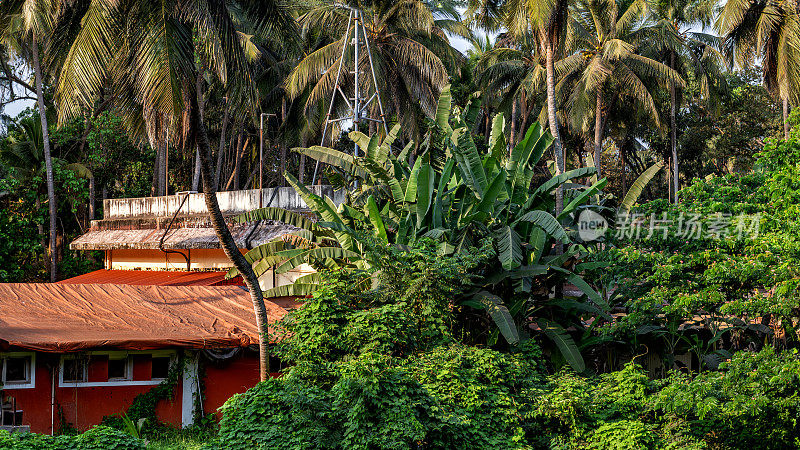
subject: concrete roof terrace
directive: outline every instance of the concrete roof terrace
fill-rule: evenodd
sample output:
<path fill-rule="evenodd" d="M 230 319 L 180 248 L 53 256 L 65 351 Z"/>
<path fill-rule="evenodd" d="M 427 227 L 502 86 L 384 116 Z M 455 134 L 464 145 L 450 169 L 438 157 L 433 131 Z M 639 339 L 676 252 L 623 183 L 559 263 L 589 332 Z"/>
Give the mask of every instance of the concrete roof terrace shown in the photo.
<path fill-rule="evenodd" d="M 158 249 L 163 237 L 165 249 L 207 249 L 220 247 L 205 205 L 204 193 L 192 193 L 157 197 L 106 199 L 103 203 L 104 218 L 92 221 L 90 230 L 69 245 L 74 250 Z M 217 199 L 239 248 L 253 248 L 297 229 L 293 226 L 270 221 L 263 221 L 252 223 L 236 223 L 231 220 L 236 215 L 263 207 L 276 207 L 306 213 L 312 218 L 312 213 L 299 195 L 290 186 L 270 189 L 217 192 Z M 336 205 L 344 201 L 344 191 L 336 191 L 330 186 L 310 186 L 310 190 L 316 194 L 331 197 Z"/>

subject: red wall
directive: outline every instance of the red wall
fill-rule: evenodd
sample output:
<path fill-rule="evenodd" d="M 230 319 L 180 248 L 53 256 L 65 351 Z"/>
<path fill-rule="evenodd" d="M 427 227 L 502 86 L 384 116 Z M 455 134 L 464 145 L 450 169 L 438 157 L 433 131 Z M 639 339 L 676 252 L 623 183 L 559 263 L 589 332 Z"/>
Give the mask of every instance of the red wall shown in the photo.
<path fill-rule="evenodd" d="M 56 383 L 55 396 L 56 402 L 54 420 L 56 432 L 58 432 L 61 421 L 60 411 L 63 411 L 63 420 L 80 430 L 85 430 L 100 423 L 104 416 L 123 413 L 130 405 L 137 395 L 149 391 L 153 386 L 62 387 L 58 387 L 58 376 L 56 371 Z M 50 368 L 57 370 L 61 355 L 37 353 L 36 364 L 36 381 L 35 388 L 25 389 L 6 389 L 3 394 L 16 398 L 17 409 L 23 410 L 23 425 L 30 425 L 32 432 L 47 434 L 51 434 L 51 398 L 53 377 Z M 180 401 L 181 385 L 180 380 L 175 395 L 170 401 L 161 402 L 156 411 L 160 420 L 175 426 L 181 426 L 181 405 Z M 96 381 L 98 372 L 106 373 L 104 362 L 89 365 L 89 381 Z M 137 374 L 135 370 L 133 379 L 137 379 Z"/>
<path fill-rule="evenodd" d="M 137 395 L 149 391 L 154 385 L 140 386 L 64 387 L 56 387 L 55 432 L 59 430 L 60 419 L 59 406 L 63 412 L 63 421 L 82 431 L 100 423 L 104 416 L 124 413 Z M 257 352 L 244 352 L 244 354 L 220 363 L 204 361 L 204 413 L 213 413 L 232 395 L 246 391 L 259 381 Z M 52 381 L 51 368 L 56 371 L 56 386 L 58 382 L 57 368 L 60 360 L 59 354 L 36 353 L 36 384 L 34 389 L 6 389 L 3 394 L 16 398 L 18 409 L 23 410 L 23 425 L 30 425 L 32 432 L 51 434 L 51 395 Z M 157 408 L 157 417 L 163 422 L 176 427 L 181 427 L 181 414 L 182 383 L 180 379 L 172 399 L 160 403 Z M 89 365 L 88 381 L 97 381 L 108 373 L 104 361 L 96 361 Z M 133 380 L 149 379 L 150 370 L 149 365 L 134 362 Z"/>
<path fill-rule="evenodd" d="M 232 395 L 244 392 L 259 382 L 259 364 L 257 352 L 245 352 L 244 355 L 237 356 L 227 361 L 214 363 L 206 361 L 205 365 L 204 408 L 204 414 L 215 413 Z M 220 417 L 218 412 L 216 417 Z"/>

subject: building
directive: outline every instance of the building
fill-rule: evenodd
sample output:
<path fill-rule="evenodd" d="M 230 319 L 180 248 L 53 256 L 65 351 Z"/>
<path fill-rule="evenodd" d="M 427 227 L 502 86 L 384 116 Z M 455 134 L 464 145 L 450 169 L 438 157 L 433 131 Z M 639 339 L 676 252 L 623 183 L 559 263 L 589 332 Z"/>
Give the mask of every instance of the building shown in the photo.
<path fill-rule="evenodd" d="M 92 222 L 91 230 L 71 243 L 71 249 L 104 251 L 105 268 L 54 284 L 0 284 L 0 385 L 1 425 L 18 427 L 39 433 L 58 433 L 60 424 L 70 424 L 81 431 L 99 423 L 105 416 L 124 413 L 135 397 L 161 383 L 179 360 L 184 367 L 170 400 L 158 404 L 158 419 L 175 426 L 187 426 L 200 414 L 214 413 L 230 396 L 253 386 L 258 380 L 258 339 L 251 300 L 240 278 L 229 280 L 224 275 L 232 265 L 223 253 L 208 219 L 202 194 L 180 194 L 176 196 L 104 200 L 104 219 Z M 217 193 L 225 218 L 266 205 L 302 211 L 306 207 L 291 188 Z M 264 221 L 242 224 L 229 221 L 229 226 L 242 252 L 292 232 L 294 228 L 284 224 Z M 264 289 L 288 283 L 314 269 L 301 267 L 284 274 L 264 273 L 261 284 Z M 267 301 L 270 323 L 282 317 L 297 304 L 289 298 Z M 330 188 L 316 186 L 320 193 L 335 197 Z"/>

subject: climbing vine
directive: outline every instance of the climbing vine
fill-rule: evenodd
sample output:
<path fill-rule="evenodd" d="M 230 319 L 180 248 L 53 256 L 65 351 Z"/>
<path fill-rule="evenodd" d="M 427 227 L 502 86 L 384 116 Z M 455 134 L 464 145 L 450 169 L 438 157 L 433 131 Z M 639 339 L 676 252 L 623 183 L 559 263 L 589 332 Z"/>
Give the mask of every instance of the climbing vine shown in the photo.
<path fill-rule="evenodd" d="M 167 400 L 173 397 L 179 379 L 183 373 L 185 361 L 181 355 L 176 363 L 172 365 L 165 379 L 159 384 L 148 391 L 137 395 L 124 413 L 119 415 L 105 416 L 100 424 L 119 429 L 123 428 L 122 416 L 126 416 L 136 423 L 141 419 L 146 419 L 143 425 L 143 429 L 150 429 L 161 424 L 156 415 L 156 407 L 163 400 Z"/>

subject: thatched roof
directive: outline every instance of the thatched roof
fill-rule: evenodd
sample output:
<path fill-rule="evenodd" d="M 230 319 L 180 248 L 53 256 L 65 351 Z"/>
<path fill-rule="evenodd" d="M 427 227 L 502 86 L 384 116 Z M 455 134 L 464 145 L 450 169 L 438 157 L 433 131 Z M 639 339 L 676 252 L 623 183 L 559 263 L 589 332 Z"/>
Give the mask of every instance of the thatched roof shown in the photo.
<path fill-rule="evenodd" d="M 179 227 L 171 228 L 165 235 L 166 228 L 112 229 L 104 229 L 97 227 L 76 239 L 70 244 L 70 248 L 74 250 L 152 249 L 159 249 L 160 239 L 164 236 L 164 249 L 208 249 L 221 248 L 213 228 L 209 226 L 203 226 Z M 229 225 L 235 241 L 238 247 L 244 249 L 252 248 L 297 230 L 295 227 L 276 222 L 263 221 L 251 223 Z"/>

